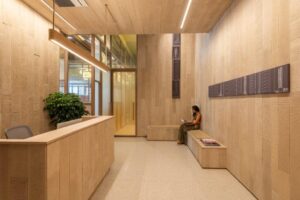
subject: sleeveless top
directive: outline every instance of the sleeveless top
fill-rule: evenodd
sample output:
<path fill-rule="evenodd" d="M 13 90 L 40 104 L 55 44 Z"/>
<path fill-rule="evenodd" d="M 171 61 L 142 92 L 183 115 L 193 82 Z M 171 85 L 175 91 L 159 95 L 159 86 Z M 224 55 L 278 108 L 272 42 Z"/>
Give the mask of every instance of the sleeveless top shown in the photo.
<path fill-rule="evenodd" d="M 201 120 L 201 116 L 202 117 L 200 113 L 199 112 L 200 118 L 200 119 L 198 123 L 194 125 L 195 129 L 200 129 Z M 197 112 L 194 116 L 193 114 L 193 120 L 196 120 L 198 114 Z"/>

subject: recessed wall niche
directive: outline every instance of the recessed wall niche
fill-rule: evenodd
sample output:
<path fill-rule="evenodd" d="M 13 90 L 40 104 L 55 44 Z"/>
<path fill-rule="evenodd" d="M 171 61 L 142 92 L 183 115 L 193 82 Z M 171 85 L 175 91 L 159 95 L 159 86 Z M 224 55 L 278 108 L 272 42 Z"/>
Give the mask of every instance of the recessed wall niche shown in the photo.
<path fill-rule="evenodd" d="M 216 97 L 244 96 L 247 95 L 268 94 L 289 93 L 290 91 L 290 63 L 285 65 L 279 66 L 271 69 L 249 75 L 235 79 L 209 86 L 209 97 L 213 98 Z"/>

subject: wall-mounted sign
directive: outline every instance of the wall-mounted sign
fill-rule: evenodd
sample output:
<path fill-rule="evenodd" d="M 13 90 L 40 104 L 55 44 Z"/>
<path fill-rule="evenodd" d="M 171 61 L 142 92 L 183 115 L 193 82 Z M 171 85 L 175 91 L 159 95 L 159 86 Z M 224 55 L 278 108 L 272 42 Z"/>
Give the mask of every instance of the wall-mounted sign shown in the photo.
<path fill-rule="evenodd" d="M 181 62 L 180 64 L 181 46 L 181 35 L 179 34 L 173 34 L 173 38 L 172 55 L 172 98 L 180 98 L 180 74 L 181 72 L 180 68 Z"/>
<path fill-rule="evenodd" d="M 220 97 L 239 96 L 265 94 L 290 93 L 290 64 L 285 65 L 281 66 L 260 72 L 242 77 L 213 85 L 209 86 L 209 97 Z"/>

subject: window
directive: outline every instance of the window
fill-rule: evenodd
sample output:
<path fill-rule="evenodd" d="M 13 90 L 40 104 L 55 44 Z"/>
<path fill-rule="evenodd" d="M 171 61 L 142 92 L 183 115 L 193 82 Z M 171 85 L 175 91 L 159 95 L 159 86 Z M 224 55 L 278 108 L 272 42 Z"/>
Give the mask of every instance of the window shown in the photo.
<path fill-rule="evenodd" d="M 95 41 L 95 58 L 100 61 L 101 60 L 100 49 L 100 45 L 101 47 L 100 42 L 97 38 L 96 36 Z"/>
<path fill-rule="evenodd" d="M 77 64 L 73 63 L 69 65 L 69 85 L 68 83 L 69 89 L 69 93 L 73 93 L 79 95 L 81 99 L 84 103 L 91 103 L 91 69 L 89 65 L 87 64 L 75 63 Z"/>
<path fill-rule="evenodd" d="M 60 69 L 59 80 L 59 91 L 63 93 L 64 93 L 64 76 L 65 60 L 65 51 L 62 49 L 60 49 L 59 64 Z"/>

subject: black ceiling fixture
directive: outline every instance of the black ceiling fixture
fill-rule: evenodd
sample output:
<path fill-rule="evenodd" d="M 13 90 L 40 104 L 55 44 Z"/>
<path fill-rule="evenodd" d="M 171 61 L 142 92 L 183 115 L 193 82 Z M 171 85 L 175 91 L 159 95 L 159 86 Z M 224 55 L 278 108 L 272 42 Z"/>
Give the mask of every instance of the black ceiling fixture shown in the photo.
<path fill-rule="evenodd" d="M 86 7 L 87 5 L 88 4 L 84 1 L 86 0 L 55 0 L 56 4 L 61 7 Z"/>

